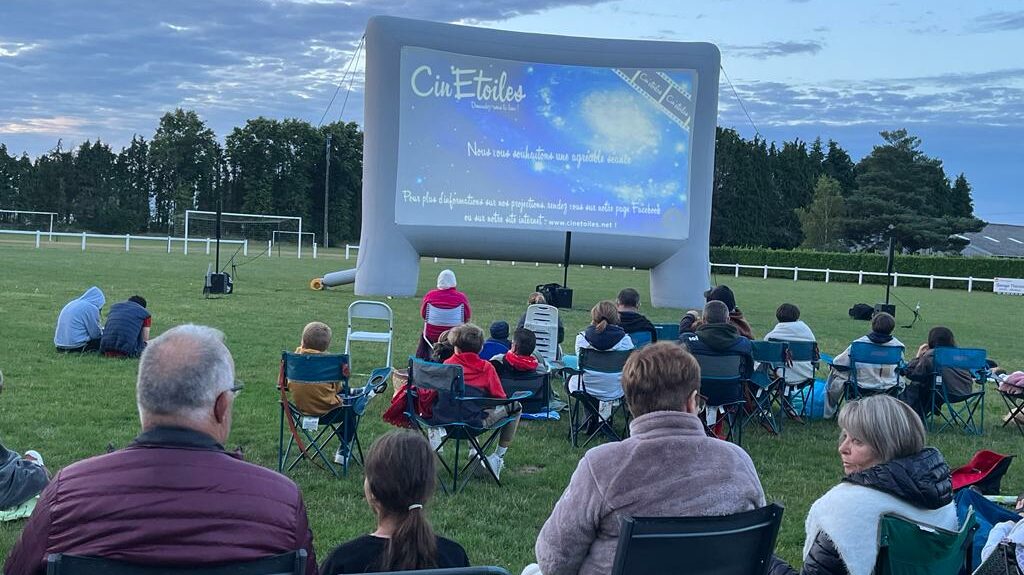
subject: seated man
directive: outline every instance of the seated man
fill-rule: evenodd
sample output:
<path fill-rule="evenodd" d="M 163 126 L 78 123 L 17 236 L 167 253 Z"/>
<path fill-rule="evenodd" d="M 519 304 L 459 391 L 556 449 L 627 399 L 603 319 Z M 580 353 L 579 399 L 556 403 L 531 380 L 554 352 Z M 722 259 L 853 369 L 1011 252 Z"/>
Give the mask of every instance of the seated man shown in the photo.
<path fill-rule="evenodd" d="M 626 400 L 634 418 L 630 424 L 631 435 L 622 441 L 602 444 L 586 452 L 539 534 L 534 550 L 543 575 L 604 575 L 612 572 L 622 516 L 666 517 L 719 516 L 751 510 L 765 505 L 764 493 L 750 457 L 737 445 L 708 437 L 697 414 L 701 372 L 694 358 L 677 344 L 664 342 L 643 347 L 628 359 L 621 378 Z"/>
<path fill-rule="evenodd" d="M 100 343 L 99 352 L 108 357 L 138 357 L 144 349 L 149 339 L 152 322 L 151 314 L 147 310 L 147 301 L 139 295 L 133 295 L 127 301 L 114 304 L 110 309 Z"/>
<path fill-rule="evenodd" d="M 454 328 L 449 333 L 449 340 L 453 343 L 455 354 L 443 362 L 447 364 L 454 364 L 463 366 L 464 381 L 466 386 L 476 388 L 486 397 L 502 399 L 507 397 L 496 372 L 491 363 L 480 358 L 479 353 L 483 344 L 483 330 L 471 322 Z M 502 427 L 499 437 L 497 450 L 491 455 L 487 456 L 489 462 L 496 475 L 500 475 L 504 462 L 503 458 L 515 435 L 521 413 L 521 406 L 514 401 L 511 406 L 503 405 L 488 409 L 483 427 L 488 427 L 509 416 L 514 416 L 516 420 Z"/>
<path fill-rule="evenodd" d="M 105 303 L 105 297 L 101 289 L 93 285 L 83 295 L 65 305 L 59 314 L 56 325 L 54 339 L 54 344 L 58 352 L 84 352 L 95 351 L 99 349 L 102 330 L 100 323 L 100 311 Z"/>
<path fill-rule="evenodd" d="M 625 288 L 618 293 L 617 300 L 617 307 L 620 319 L 619 324 L 628 335 L 639 332 L 649 332 L 652 343 L 657 341 L 657 332 L 654 326 L 643 314 L 639 313 L 640 301 L 640 296 L 637 290 L 630 288 Z"/>
<path fill-rule="evenodd" d="M 706 302 L 715 301 L 722 301 L 729 308 L 730 322 L 738 329 L 739 334 L 750 339 L 754 339 L 753 331 L 741 311 L 736 304 L 735 295 L 727 285 L 721 285 L 705 292 Z M 700 326 L 700 313 L 694 310 L 690 310 L 684 315 L 679 324 L 680 334 L 690 332 Z"/>
<path fill-rule="evenodd" d="M 752 341 L 740 334 L 736 326 L 730 322 L 729 310 L 726 304 L 717 300 L 710 300 L 703 309 L 702 320 L 695 332 L 681 334 L 680 339 L 689 350 L 696 355 L 703 354 L 708 355 L 737 354 L 744 356 L 743 367 L 740 374 L 745 378 L 749 378 L 753 370 L 752 349 Z"/>
<path fill-rule="evenodd" d="M 223 447 L 231 428 L 233 405 L 242 386 L 234 380 L 234 363 L 219 331 L 204 326 L 184 325 L 169 330 L 149 343 L 140 360 L 136 396 L 143 432 L 125 449 L 74 463 L 60 471 L 43 492 L 33 514 L 6 561 L 3 572 L 20 575 L 45 573 L 47 554 L 59 553 L 110 558 L 143 565 L 194 566 L 249 561 L 301 549 L 308 551 L 307 572 L 316 573 L 317 566 L 307 516 L 300 491 L 290 479 L 269 469 L 242 461 L 239 454 L 227 452 Z"/>
<path fill-rule="evenodd" d="M 765 337 L 765 341 L 798 342 L 816 342 L 815 336 L 805 322 L 800 320 L 800 311 L 798 307 L 789 303 L 783 303 L 777 308 L 776 315 L 777 323 L 774 327 Z M 810 361 L 800 361 L 786 367 L 785 378 L 787 384 L 800 384 L 814 377 L 814 367 Z"/>
<path fill-rule="evenodd" d="M 509 324 L 504 321 L 495 321 L 490 326 L 489 330 L 490 334 L 490 338 L 485 341 L 480 353 L 480 357 L 485 360 L 489 360 L 496 355 L 502 354 L 508 352 L 513 343 L 508 339 L 509 333 Z"/>
<path fill-rule="evenodd" d="M 832 367 L 826 383 L 827 390 L 824 411 L 824 418 L 831 418 L 835 414 L 846 383 L 849 381 L 849 373 L 851 345 L 833 359 Z M 883 391 L 901 385 L 899 373 L 894 366 L 882 366 L 870 364 L 859 364 L 857 368 L 857 381 L 860 388 Z M 871 321 L 871 332 L 853 342 L 868 342 L 878 345 L 905 348 L 904 344 L 892 335 L 896 325 L 894 317 L 887 313 L 881 312 L 875 314 Z"/>
<path fill-rule="evenodd" d="M 31 499 L 41 492 L 49 481 L 49 475 L 38 452 L 31 450 L 27 451 L 24 456 L 9 450 L 0 443 L 0 511 L 14 508 Z M 0 374 L 0 392 L 2 392 L 4 383 L 2 371 Z"/>

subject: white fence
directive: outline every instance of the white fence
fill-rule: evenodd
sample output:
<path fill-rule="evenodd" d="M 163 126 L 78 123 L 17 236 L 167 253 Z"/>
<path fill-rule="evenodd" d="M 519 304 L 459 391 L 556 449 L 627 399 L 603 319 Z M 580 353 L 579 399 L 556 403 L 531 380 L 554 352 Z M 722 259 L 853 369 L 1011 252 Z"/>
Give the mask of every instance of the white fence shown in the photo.
<path fill-rule="evenodd" d="M 131 235 L 127 233 L 123 235 L 80 233 L 4 230 L 0 230 L 0 234 L 22 236 L 34 236 L 35 248 L 40 248 L 42 240 L 53 241 L 53 238 L 74 238 L 80 241 L 81 250 L 86 251 L 89 239 L 106 239 L 123 240 L 125 252 L 130 252 L 132 243 L 147 242 L 159 242 L 166 245 L 166 252 L 171 254 L 175 244 L 185 246 L 185 238 L 167 236 L 163 237 Z M 209 238 L 200 239 L 190 238 L 186 241 L 191 245 L 205 245 L 205 254 L 211 254 L 211 246 L 215 245 L 216 240 Z M 221 244 L 238 245 L 242 246 L 243 255 L 248 256 L 248 240 L 222 240 Z"/>
<path fill-rule="evenodd" d="M 811 273 L 824 274 L 824 282 L 829 283 L 835 275 L 857 276 L 857 283 L 862 286 L 865 276 L 875 276 L 886 277 L 886 273 L 882 272 L 842 270 L 773 266 L 763 265 L 727 264 L 711 263 L 712 268 L 724 268 L 732 271 L 735 277 L 739 277 L 742 269 L 756 270 L 761 271 L 763 279 L 768 279 L 770 271 L 783 271 L 792 274 L 793 281 L 798 281 L 801 273 Z M 979 282 L 993 284 L 997 281 L 993 278 L 984 278 L 912 274 L 893 272 L 893 286 L 898 287 L 900 278 L 907 278 L 928 279 L 928 289 L 935 289 L 935 280 L 943 280 L 965 282 L 967 292 L 974 292 L 974 285 Z M 350 259 L 352 251 L 357 251 L 359 246 L 345 244 L 345 258 Z M 612 266 L 600 266 L 604 269 L 613 269 Z M 464 264 L 466 259 L 460 259 L 460 263 Z M 489 266 L 491 260 L 485 260 Z M 434 263 L 439 260 L 435 256 Z M 511 262 L 513 266 L 517 262 Z"/>

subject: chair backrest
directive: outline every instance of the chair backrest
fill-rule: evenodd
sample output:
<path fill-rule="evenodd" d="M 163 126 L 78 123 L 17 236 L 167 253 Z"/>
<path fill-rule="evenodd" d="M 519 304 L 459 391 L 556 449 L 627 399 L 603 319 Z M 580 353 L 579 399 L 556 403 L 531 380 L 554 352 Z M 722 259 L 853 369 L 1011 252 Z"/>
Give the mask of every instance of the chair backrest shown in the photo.
<path fill-rule="evenodd" d="M 325 353 L 313 354 L 301 354 L 282 351 L 282 361 L 284 366 L 283 373 L 284 377 L 292 383 L 301 384 L 333 384 L 340 383 L 347 387 L 349 375 L 349 356 L 345 354 L 329 354 Z"/>
<path fill-rule="evenodd" d="M 418 569 L 414 571 L 382 571 L 376 575 L 509 575 L 509 572 L 499 567 L 481 566 L 475 567 L 456 567 L 449 569 Z"/>
<path fill-rule="evenodd" d="M 934 349 L 933 362 L 935 374 L 941 374 L 943 368 L 955 368 L 967 370 L 975 374 L 988 371 L 987 354 L 986 349 L 972 348 L 938 347 Z"/>
<path fill-rule="evenodd" d="M 869 342 L 852 342 L 849 356 L 851 361 L 851 368 L 856 364 L 866 364 L 887 366 L 888 365 L 898 366 L 902 363 L 904 348 L 900 346 L 890 346 L 880 345 Z"/>
<path fill-rule="evenodd" d="M 740 354 L 729 353 L 721 354 L 711 354 L 695 353 L 694 356 L 700 366 L 701 374 L 701 388 L 700 393 L 707 398 L 707 404 L 713 406 L 729 405 L 743 401 L 743 374 L 745 363 L 745 357 Z"/>
<path fill-rule="evenodd" d="M 715 517 L 651 518 L 622 517 L 620 524 L 620 532 L 612 575 L 675 575 L 682 572 L 695 575 L 740 573 L 754 575 L 766 574 L 776 541 L 783 513 L 782 505 L 772 504 L 762 508 L 732 515 Z"/>
<path fill-rule="evenodd" d="M 752 359 L 757 362 L 770 364 L 774 367 L 784 367 L 786 359 L 786 344 L 779 342 L 754 340 L 752 343 Z"/>
<path fill-rule="evenodd" d="M 678 340 L 680 335 L 679 326 L 677 323 L 655 323 L 654 325 L 657 335 L 658 341 L 674 341 Z"/>
<path fill-rule="evenodd" d="M 899 515 L 889 514 L 881 516 L 879 528 L 879 552 L 875 568 L 875 575 L 957 575 L 971 572 L 971 552 L 974 531 L 978 528 L 972 508 L 963 522 L 959 532 L 951 531 L 928 525 L 920 524 Z"/>
<path fill-rule="evenodd" d="M 534 333 L 536 342 L 535 351 L 549 363 L 556 360 L 558 355 L 558 338 L 557 318 L 554 324 L 533 322 L 528 319 L 523 326 Z"/>
<path fill-rule="evenodd" d="M 351 326 L 353 319 L 367 319 L 388 321 L 390 327 L 393 322 L 393 313 L 391 308 L 386 304 L 382 302 L 363 300 L 357 300 L 349 305 L 348 310 L 348 324 Z"/>
<path fill-rule="evenodd" d="M 817 342 L 809 341 L 800 341 L 778 340 L 773 339 L 768 341 L 777 341 L 785 344 L 790 358 L 794 362 L 816 362 L 820 360 L 820 353 Z"/>
<path fill-rule="evenodd" d="M 428 303 L 426 311 L 426 323 L 434 326 L 445 327 L 453 327 L 461 325 L 465 322 L 465 306 L 460 304 L 453 308 L 441 308 Z"/>
<path fill-rule="evenodd" d="M 621 373 L 629 357 L 634 350 L 626 350 L 606 351 L 584 348 L 579 352 L 579 369 L 584 370 L 605 373 Z"/>
<path fill-rule="evenodd" d="M 409 358 L 408 383 L 410 387 L 436 390 L 440 393 L 449 393 L 456 397 L 463 397 L 465 388 L 463 369 L 461 365 L 453 364 L 443 364 L 430 362 L 414 357 Z"/>
<path fill-rule="evenodd" d="M 515 393 L 521 391 L 528 391 L 534 394 L 530 397 L 520 401 L 524 413 L 543 413 L 548 411 L 550 382 L 550 373 L 545 371 L 539 372 L 516 372 L 506 371 L 500 375 L 501 384 L 507 396 L 511 396 Z"/>
<path fill-rule="evenodd" d="M 59 554 L 51 554 L 47 556 L 47 575 L 222 575 L 304 575 L 307 559 L 307 553 L 305 549 L 250 561 L 230 563 L 213 566 L 184 566 L 144 565 L 108 559 Z"/>
<path fill-rule="evenodd" d="M 645 330 L 639 331 L 628 333 L 628 334 L 636 348 L 640 348 L 653 342 L 653 338 L 650 332 Z"/>
<path fill-rule="evenodd" d="M 558 308 L 550 305 L 542 304 L 531 304 L 527 309 L 526 314 L 525 323 L 532 323 L 536 325 L 553 325 L 557 328 L 558 322 Z"/>

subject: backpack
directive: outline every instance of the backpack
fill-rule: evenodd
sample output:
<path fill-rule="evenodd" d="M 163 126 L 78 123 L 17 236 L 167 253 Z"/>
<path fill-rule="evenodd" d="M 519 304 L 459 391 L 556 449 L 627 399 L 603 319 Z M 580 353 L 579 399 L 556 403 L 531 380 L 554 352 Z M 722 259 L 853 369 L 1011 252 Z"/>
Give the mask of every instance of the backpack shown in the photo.
<path fill-rule="evenodd" d="M 858 320 L 871 321 L 874 312 L 874 308 L 868 304 L 858 303 L 848 310 L 849 316 L 854 319 Z"/>

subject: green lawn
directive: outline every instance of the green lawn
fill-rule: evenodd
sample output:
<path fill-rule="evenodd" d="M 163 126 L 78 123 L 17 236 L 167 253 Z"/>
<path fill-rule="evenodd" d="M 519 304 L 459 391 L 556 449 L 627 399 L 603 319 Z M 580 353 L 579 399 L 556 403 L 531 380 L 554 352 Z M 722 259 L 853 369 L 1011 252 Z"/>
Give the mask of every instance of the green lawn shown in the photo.
<path fill-rule="evenodd" d="M 248 385 L 236 403 L 235 426 L 228 447 L 242 446 L 249 460 L 275 467 L 279 409 L 274 387 L 280 350 L 295 348 L 303 325 L 314 318 L 329 323 L 335 330 L 334 351 L 343 351 L 346 306 L 355 299 L 350 286 L 319 293 L 307 289 L 310 278 L 347 266 L 338 253 L 322 259 L 262 258 L 237 269 L 235 295 L 207 300 L 200 295 L 209 256 L 169 254 L 153 249 L 125 254 L 116 241 L 82 253 L 73 242 L 37 250 L 23 244 L 0 244 L 0 366 L 6 377 L 6 390 L 0 397 L 0 439 L 13 450 L 39 449 L 52 470 L 105 451 L 108 443 L 123 447 L 138 431 L 134 397 L 135 362 L 55 354 L 52 348 L 53 323 L 62 305 L 94 284 L 103 288 L 110 303 L 140 292 L 150 303 L 156 333 L 186 321 L 207 324 L 223 330 L 237 362 L 238 378 Z M 477 479 L 458 497 L 438 495 L 430 509 L 437 531 L 464 544 L 474 564 L 500 564 L 516 573 L 531 560 L 535 537 L 583 452 L 568 446 L 565 422 L 526 422 L 506 459 L 502 489 Z M 803 539 L 803 522 L 810 504 L 838 480 L 842 471 L 835 451 L 837 430 L 832 421 L 789 427 L 777 439 L 751 427 L 743 442 L 755 462 L 769 499 L 781 502 L 787 507 L 777 550 L 786 559 L 798 562 Z M 882 297 L 882 287 L 718 276 L 731 286 L 756 332 L 763 335 L 774 323 L 774 309 L 783 301 L 798 303 L 824 350 L 834 354 L 867 330 L 867 323 L 850 320 L 845 311 L 855 302 L 873 303 Z M 896 335 L 914 350 L 938 322 L 953 328 L 961 345 L 985 347 L 1004 367 L 1024 366 L 1024 353 L 1013 330 L 1024 323 L 1023 300 L 986 293 L 897 288 L 902 300 L 920 302 L 924 319 L 913 329 L 898 329 Z M 547 265 L 447 261 L 423 260 L 419 294 L 429 289 L 442 266 L 451 266 L 472 303 L 475 323 L 485 326 L 498 319 L 516 322 L 534 285 L 561 280 L 561 269 Z M 373 529 L 373 518 L 362 497 L 360 473 L 338 481 L 319 469 L 308 466 L 292 475 L 304 491 L 320 558 L 337 543 Z M 630 285 L 648 294 L 647 272 L 573 267 L 568 281 L 575 291 L 576 309 L 562 311 L 569 339 L 588 322 L 590 305 Z M 975 438 L 948 432 L 930 438 L 955 467 L 980 448 L 1016 454 L 1021 441 L 1015 430 L 997 427 L 1003 407 L 996 393 L 988 394 L 985 437 Z M 397 315 L 398 362 L 413 350 L 420 330 L 419 297 L 388 300 Z M 385 401 L 374 401 L 361 429 L 366 444 L 389 427 L 380 420 Z M 380 347 L 364 346 L 353 350 L 354 372 L 366 373 L 381 362 Z M 0 524 L 0 556 L 6 556 L 24 522 Z M 655 321 L 678 321 L 682 309 L 650 309 L 642 309 Z M 1014 494 L 1024 489 L 1021 471 L 1012 467 L 1002 489 Z M 899 323 L 905 323 L 906 310 L 899 310 Z"/>

